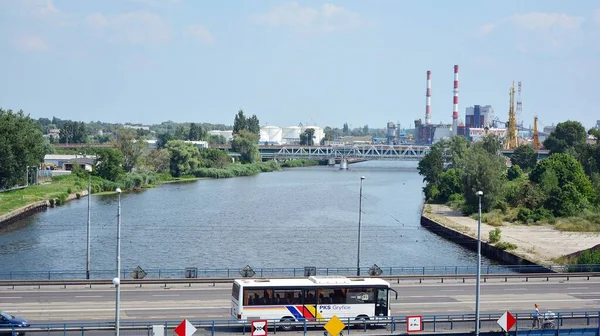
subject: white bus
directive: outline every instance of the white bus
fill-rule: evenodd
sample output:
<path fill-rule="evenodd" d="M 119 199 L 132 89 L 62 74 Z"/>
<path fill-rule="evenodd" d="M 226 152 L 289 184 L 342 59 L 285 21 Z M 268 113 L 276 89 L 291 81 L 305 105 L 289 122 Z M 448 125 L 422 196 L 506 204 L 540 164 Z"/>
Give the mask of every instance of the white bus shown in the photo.
<path fill-rule="evenodd" d="M 234 281 L 232 289 L 232 303 L 231 314 L 234 319 L 251 321 L 262 319 L 284 321 L 326 321 L 334 315 L 340 318 L 351 318 L 359 320 L 384 319 L 391 315 L 390 310 L 390 290 L 396 293 L 388 282 L 377 278 L 350 278 L 334 276 L 311 276 L 306 279 L 238 279 Z M 291 326 L 282 326 L 282 329 L 291 329 Z"/>

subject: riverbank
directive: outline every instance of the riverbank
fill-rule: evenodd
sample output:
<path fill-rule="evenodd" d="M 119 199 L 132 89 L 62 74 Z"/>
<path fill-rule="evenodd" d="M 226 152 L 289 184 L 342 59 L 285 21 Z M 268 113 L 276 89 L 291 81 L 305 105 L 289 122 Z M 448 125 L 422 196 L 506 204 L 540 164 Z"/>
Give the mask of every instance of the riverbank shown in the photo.
<path fill-rule="evenodd" d="M 497 228 L 501 231 L 500 243 L 504 242 L 504 246 L 514 247 L 514 249 L 507 249 L 509 253 L 537 264 L 549 264 L 564 263 L 565 256 L 574 255 L 580 251 L 592 248 L 600 243 L 600 234 L 596 233 L 558 231 L 550 225 L 526 225 L 503 222 L 500 226 L 481 223 L 481 240 L 489 243 L 489 233 Z M 463 216 L 460 212 L 452 209 L 446 205 L 432 204 L 425 204 L 422 216 L 448 228 L 476 239 L 478 221 L 470 217 Z"/>

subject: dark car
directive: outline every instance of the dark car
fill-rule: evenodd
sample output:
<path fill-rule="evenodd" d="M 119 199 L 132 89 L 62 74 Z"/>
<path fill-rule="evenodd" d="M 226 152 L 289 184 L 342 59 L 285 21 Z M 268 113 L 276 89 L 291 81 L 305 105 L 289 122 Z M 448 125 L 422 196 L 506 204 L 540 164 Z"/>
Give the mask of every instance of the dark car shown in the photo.
<path fill-rule="evenodd" d="M 16 317 L 0 310 L 0 329 L 12 329 L 12 331 L 0 331 L 0 335 L 26 335 L 22 328 L 26 328 L 30 327 L 29 322 L 24 319 Z"/>

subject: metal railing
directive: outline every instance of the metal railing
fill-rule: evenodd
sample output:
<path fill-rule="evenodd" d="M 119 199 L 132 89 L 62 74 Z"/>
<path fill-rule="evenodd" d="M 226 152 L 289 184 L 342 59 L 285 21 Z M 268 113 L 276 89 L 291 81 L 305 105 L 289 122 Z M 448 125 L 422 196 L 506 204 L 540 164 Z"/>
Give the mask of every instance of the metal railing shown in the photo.
<path fill-rule="evenodd" d="M 600 272 L 580 272 L 578 273 L 521 273 L 499 274 L 482 274 L 481 279 L 484 283 L 489 279 L 499 279 L 508 282 L 508 279 L 525 279 L 526 283 L 530 279 L 544 279 L 547 281 L 558 278 L 569 281 L 572 278 L 584 278 L 588 280 L 591 278 L 600 277 Z M 112 285 L 112 279 L 55 279 L 47 280 L 0 280 L 0 286 L 12 286 L 13 288 L 19 286 L 49 286 L 53 285 L 64 286 L 73 286 Z M 201 284 L 233 283 L 234 278 L 164 278 L 160 279 L 150 278 L 145 279 L 125 279 L 121 280 L 121 285 L 136 285 L 141 287 L 145 284 L 161 284 L 166 287 L 169 284 Z M 462 280 L 463 283 L 468 279 L 476 279 L 476 275 L 472 274 L 449 274 L 445 275 L 415 275 L 393 276 L 376 276 L 379 278 L 398 283 L 411 280 L 421 282 L 427 280 L 438 280 L 443 283 L 446 280 Z M 350 278 L 358 278 L 355 276 L 347 276 Z"/>
<path fill-rule="evenodd" d="M 577 272 L 600 272 L 600 265 L 488 265 L 482 267 L 482 274 L 530 273 Z M 240 278 L 240 269 L 232 268 L 220 268 L 206 269 L 191 267 L 176 269 L 150 269 L 144 270 L 145 278 L 153 278 L 157 279 L 194 277 L 207 278 Z M 379 267 L 382 276 L 428 275 L 476 274 L 476 265 L 460 266 L 409 266 Z M 0 272 L 0 279 L 8 280 L 17 279 L 82 279 L 86 277 L 86 270 L 80 270 L 19 271 Z M 302 277 L 305 273 L 305 268 L 255 268 L 255 277 Z M 315 268 L 315 274 L 325 276 L 337 275 L 350 276 L 357 273 L 356 267 L 345 267 L 341 268 Z M 114 277 L 114 270 L 91 270 L 91 279 L 105 279 Z M 121 279 L 135 278 L 134 266 L 129 270 L 123 270 Z M 361 267 L 361 274 L 369 274 L 370 267 Z M 192 276 L 188 276 L 189 269 L 193 269 Z"/>
<path fill-rule="evenodd" d="M 353 333 L 370 334 L 394 334 L 405 333 L 407 329 L 407 316 L 393 316 L 385 318 L 370 318 L 366 320 L 360 320 L 353 318 L 340 318 L 345 325 L 341 334 L 349 335 Z M 475 314 L 437 314 L 435 315 L 422 315 L 422 333 L 429 334 L 461 334 L 471 333 L 475 326 Z M 26 331 L 28 335 L 50 335 L 59 334 L 66 335 L 73 333 L 80 335 L 91 334 L 99 332 L 107 333 L 114 330 L 114 322 L 99 322 L 91 323 L 75 322 L 73 323 L 56 323 L 34 324 L 27 328 L 15 329 L 0 329 L 0 332 L 7 331 Z M 553 326 L 549 330 L 551 335 L 564 331 L 582 330 L 589 334 L 597 333 L 600 326 L 600 316 L 598 311 L 573 311 L 571 312 L 556 312 L 553 320 Z M 198 334 L 210 335 L 225 334 L 235 334 L 250 335 L 251 321 L 227 320 L 189 320 L 198 330 Z M 151 334 L 154 325 L 162 326 L 166 336 L 183 321 L 179 320 L 169 320 L 167 321 L 121 321 L 120 330 L 123 335 L 132 335 Z M 295 322 L 291 321 L 268 320 L 268 329 L 275 333 L 291 329 L 307 334 L 322 335 L 325 329 L 323 327 L 327 320 L 317 321 L 304 320 Z M 480 331 L 485 332 L 498 332 L 502 330 L 496 322 L 504 312 L 483 314 L 480 317 Z M 533 331 L 534 321 L 532 313 L 518 312 L 511 314 L 517 319 L 513 331 Z"/>

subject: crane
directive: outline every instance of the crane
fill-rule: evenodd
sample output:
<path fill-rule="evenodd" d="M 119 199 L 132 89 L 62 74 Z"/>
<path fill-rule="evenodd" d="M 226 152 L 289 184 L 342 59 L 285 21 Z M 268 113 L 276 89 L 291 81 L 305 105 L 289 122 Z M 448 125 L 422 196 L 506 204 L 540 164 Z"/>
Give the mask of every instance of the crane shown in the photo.
<path fill-rule="evenodd" d="M 509 118 L 506 136 L 504 144 L 504 148 L 507 150 L 513 150 L 518 147 L 518 138 L 516 120 L 515 116 L 514 101 L 515 92 L 514 85 L 514 80 L 509 91 Z"/>

